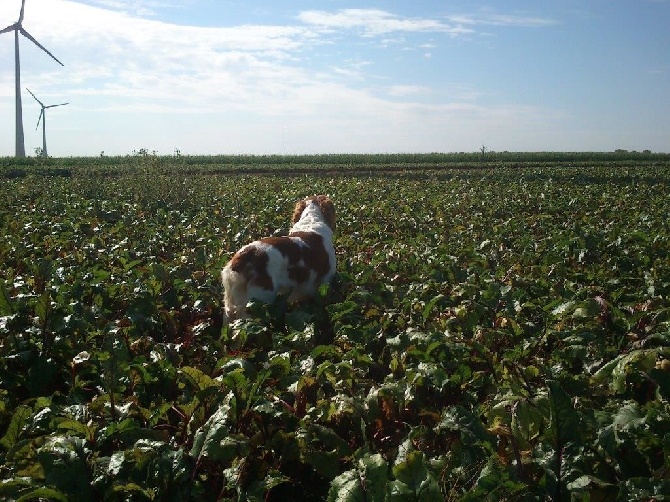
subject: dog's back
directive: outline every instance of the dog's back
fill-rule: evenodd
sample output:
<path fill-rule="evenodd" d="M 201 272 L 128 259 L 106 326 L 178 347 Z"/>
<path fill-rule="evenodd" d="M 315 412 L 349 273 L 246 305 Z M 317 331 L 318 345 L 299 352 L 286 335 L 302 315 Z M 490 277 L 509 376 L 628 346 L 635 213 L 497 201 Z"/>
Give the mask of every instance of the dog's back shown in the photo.
<path fill-rule="evenodd" d="M 245 316 L 246 306 L 249 300 L 256 299 L 270 304 L 278 293 L 289 292 L 289 301 L 300 301 L 314 296 L 320 284 L 331 281 L 335 273 L 335 251 L 333 246 L 334 210 L 332 202 L 326 196 L 314 196 L 299 202 L 294 212 L 293 226 L 288 236 L 280 237 L 269 237 L 247 244 L 234 255 L 222 271 L 221 276 L 225 294 L 224 304 L 227 318 L 231 320 Z"/>

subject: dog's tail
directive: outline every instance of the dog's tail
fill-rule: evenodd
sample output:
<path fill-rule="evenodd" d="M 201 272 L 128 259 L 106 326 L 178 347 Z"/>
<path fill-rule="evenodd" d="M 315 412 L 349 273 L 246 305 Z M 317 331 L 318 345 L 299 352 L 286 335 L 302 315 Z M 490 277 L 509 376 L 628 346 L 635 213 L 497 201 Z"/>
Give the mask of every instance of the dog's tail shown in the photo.
<path fill-rule="evenodd" d="M 246 308 L 247 298 L 247 280 L 241 273 L 234 271 L 230 266 L 225 266 L 221 273 L 221 277 L 224 290 L 224 302 L 225 314 L 229 322 L 242 316 Z"/>

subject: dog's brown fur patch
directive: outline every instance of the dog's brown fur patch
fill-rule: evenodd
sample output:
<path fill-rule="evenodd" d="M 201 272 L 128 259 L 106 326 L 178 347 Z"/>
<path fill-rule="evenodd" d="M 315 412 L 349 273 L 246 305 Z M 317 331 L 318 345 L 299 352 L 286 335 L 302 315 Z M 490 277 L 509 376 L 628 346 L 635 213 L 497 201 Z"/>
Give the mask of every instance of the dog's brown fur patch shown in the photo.
<path fill-rule="evenodd" d="M 323 239 L 321 235 L 311 232 L 295 232 L 286 237 L 273 237 L 263 238 L 259 242 L 273 247 L 288 259 L 288 272 L 289 278 L 299 284 L 304 283 L 310 279 L 310 271 L 314 270 L 318 281 L 327 274 L 330 268 L 330 262 L 328 254 L 323 245 Z M 262 249 L 256 246 L 247 246 L 234 255 L 230 263 L 230 269 L 246 277 L 250 284 L 269 290 L 273 289 L 273 282 L 268 272 L 267 268 L 269 257 Z M 304 244 L 294 241 L 291 237 L 300 239 Z"/>
<path fill-rule="evenodd" d="M 245 277 L 250 284 L 257 286 L 261 288 L 271 290 L 273 287 L 272 279 L 268 273 L 267 266 L 269 259 L 268 255 L 256 246 L 247 246 L 234 255 L 230 262 L 230 267 L 233 271 L 238 273 Z"/>

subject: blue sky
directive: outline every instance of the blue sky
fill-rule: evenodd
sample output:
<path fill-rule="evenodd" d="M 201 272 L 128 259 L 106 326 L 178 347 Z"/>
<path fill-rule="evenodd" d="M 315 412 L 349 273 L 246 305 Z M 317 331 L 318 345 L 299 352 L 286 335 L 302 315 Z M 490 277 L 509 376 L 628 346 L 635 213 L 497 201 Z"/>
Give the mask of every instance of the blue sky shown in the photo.
<path fill-rule="evenodd" d="M 46 104 L 69 102 L 68 106 L 47 110 L 48 151 L 53 156 L 124 154 L 143 148 L 163 154 L 273 153 L 433 152 L 476 151 L 483 145 L 495 151 L 610 151 L 617 148 L 670 152 L 670 0 L 558 0 L 554 2 L 511 0 L 505 2 L 340 0 L 279 2 L 266 0 L 26 0 L 24 28 L 66 65 L 61 67 L 24 37 L 21 41 L 22 87 L 28 87 Z M 11 32 L 0 37 L 0 155 L 14 154 L 14 41 Z M 26 151 L 30 156 L 41 143 L 41 130 L 35 130 L 40 108 L 25 90 L 23 96 Z M 0 1 L 0 29 L 17 21 L 21 0 Z"/>

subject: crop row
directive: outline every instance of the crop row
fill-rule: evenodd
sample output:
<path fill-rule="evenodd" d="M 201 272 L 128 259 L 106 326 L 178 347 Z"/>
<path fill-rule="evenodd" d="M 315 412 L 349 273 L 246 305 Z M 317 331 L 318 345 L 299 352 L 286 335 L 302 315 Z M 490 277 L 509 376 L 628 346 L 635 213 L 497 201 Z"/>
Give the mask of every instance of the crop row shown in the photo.
<path fill-rule="evenodd" d="M 504 152 L 405 154 L 387 154 L 365 155 L 361 154 L 295 155 L 219 155 L 213 156 L 183 155 L 177 151 L 174 155 L 162 155 L 142 149 L 125 156 L 115 156 L 56 158 L 28 158 L 24 159 L 0 158 L 0 177 L 11 178 L 27 176 L 32 174 L 56 176 L 113 176 L 147 174 L 185 175 L 208 174 L 213 175 L 233 173 L 296 173 L 314 174 L 318 173 L 330 175 L 338 173 L 387 173 L 428 171 L 442 173 L 455 169 L 462 170 L 475 168 L 482 171 L 529 168 L 558 168 L 569 166 L 589 171 L 602 167 L 623 169 L 645 167 L 665 170 L 670 164 L 670 155 L 661 153 L 616 151 L 612 152 Z"/>

